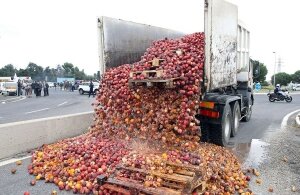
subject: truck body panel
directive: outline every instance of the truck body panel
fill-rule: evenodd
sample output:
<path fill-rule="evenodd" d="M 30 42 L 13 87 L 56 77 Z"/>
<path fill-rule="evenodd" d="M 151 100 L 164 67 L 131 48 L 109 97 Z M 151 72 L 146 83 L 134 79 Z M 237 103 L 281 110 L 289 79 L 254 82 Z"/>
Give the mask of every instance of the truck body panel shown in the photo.
<path fill-rule="evenodd" d="M 247 30 L 244 24 L 240 21 L 239 22 L 238 29 L 237 44 L 238 42 L 237 49 L 237 81 L 240 82 L 250 82 L 249 85 L 252 86 L 253 74 L 253 68 L 249 66 L 251 66 L 251 64 L 249 63 L 249 59 L 250 39 L 250 34 L 249 30 Z"/>
<path fill-rule="evenodd" d="M 237 6 L 234 5 L 222 0 L 206 0 L 205 5 L 205 26 L 204 30 L 206 38 L 205 54 L 206 58 L 205 65 L 205 81 L 206 88 L 210 91 L 215 89 L 232 85 L 236 84 L 237 60 L 237 37 L 238 15 L 238 11 Z"/>
<path fill-rule="evenodd" d="M 132 63 L 139 61 L 141 57 L 153 41 L 166 38 L 177 38 L 182 37 L 184 33 L 176 31 L 153 26 L 142 24 L 132 22 L 103 16 L 98 18 L 98 45 L 99 57 L 100 73 L 103 74 L 105 70 L 112 67 L 116 67 L 123 64 Z"/>

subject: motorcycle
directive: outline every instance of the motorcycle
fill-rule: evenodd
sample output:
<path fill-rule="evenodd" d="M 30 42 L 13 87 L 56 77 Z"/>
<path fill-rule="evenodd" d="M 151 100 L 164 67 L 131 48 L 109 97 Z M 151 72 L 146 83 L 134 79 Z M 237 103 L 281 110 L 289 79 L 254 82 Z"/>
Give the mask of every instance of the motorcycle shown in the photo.
<path fill-rule="evenodd" d="M 285 101 L 289 103 L 292 102 L 292 97 L 290 96 L 288 91 L 279 91 L 282 93 L 276 93 L 278 94 L 272 93 L 269 92 L 267 95 L 269 97 L 269 101 L 271 102 L 278 101 Z"/>

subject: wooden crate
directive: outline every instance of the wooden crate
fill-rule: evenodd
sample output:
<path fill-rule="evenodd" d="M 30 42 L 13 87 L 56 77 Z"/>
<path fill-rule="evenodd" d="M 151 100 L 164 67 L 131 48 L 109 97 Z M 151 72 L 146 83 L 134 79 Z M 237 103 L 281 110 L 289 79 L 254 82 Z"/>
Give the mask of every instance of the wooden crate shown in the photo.
<path fill-rule="evenodd" d="M 174 174 L 164 174 L 157 171 L 152 171 L 136 168 L 120 166 L 117 167 L 115 172 L 109 177 L 103 187 L 120 193 L 123 189 L 124 194 L 129 194 L 133 195 L 137 194 L 141 194 L 163 195 L 168 194 L 173 195 L 190 194 L 196 189 L 201 192 L 205 190 L 206 183 L 203 179 L 202 174 L 199 167 L 190 165 L 179 164 L 171 162 L 167 162 L 168 166 L 171 166 L 174 171 Z M 139 173 L 145 175 L 150 175 L 158 177 L 163 180 L 160 187 L 145 187 L 142 181 L 138 181 L 131 179 L 118 176 L 118 172 L 123 170 L 128 171 L 132 173 Z"/>
<path fill-rule="evenodd" d="M 139 75 L 144 75 L 146 79 L 147 78 L 159 78 L 163 76 L 163 70 L 146 70 L 142 71 L 130 72 L 130 78 L 131 78 L 135 77 Z"/>
<path fill-rule="evenodd" d="M 157 67 L 161 64 L 159 63 L 165 60 L 163 59 L 154 58 L 154 59 L 148 62 L 149 63 L 153 64 L 152 65 L 152 66 Z"/>
<path fill-rule="evenodd" d="M 156 87 L 168 88 L 170 89 L 175 88 L 174 82 L 177 80 L 181 79 L 179 76 L 178 78 L 164 79 L 142 79 L 144 80 L 129 79 L 129 87 L 131 88 L 139 86 L 149 87 L 158 86 Z"/>

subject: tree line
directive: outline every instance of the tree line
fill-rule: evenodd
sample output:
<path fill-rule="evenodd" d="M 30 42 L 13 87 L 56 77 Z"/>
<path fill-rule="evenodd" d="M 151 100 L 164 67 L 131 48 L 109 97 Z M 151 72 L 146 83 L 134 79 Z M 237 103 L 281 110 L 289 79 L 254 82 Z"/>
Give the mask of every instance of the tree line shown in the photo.
<path fill-rule="evenodd" d="M 71 63 L 65 62 L 65 63 L 61 65 L 57 65 L 55 68 L 51 68 L 48 66 L 45 68 L 36 64 L 32 62 L 30 62 L 25 69 L 19 68 L 21 69 L 18 69 L 11 64 L 5 65 L 4 67 L 0 68 L 0 77 L 13 77 L 16 73 L 18 77 L 23 77 L 27 76 L 32 78 L 34 80 L 46 80 L 50 82 L 56 82 L 57 77 L 61 77 L 74 78 L 77 80 L 82 80 L 99 79 L 99 72 L 94 74 L 95 75 L 87 75 L 84 71 L 84 69 L 80 70 L 77 66 L 75 66 Z"/>
<path fill-rule="evenodd" d="M 291 82 L 296 83 L 300 83 L 300 70 L 299 70 L 292 74 L 289 74 L 284 72 L 280 72 L 275 74 L 275 80 L 276 84 L 278 84 L 286 86 Z M 260 72 L 259 73 L 257 77 L 254 77 L 254 82 L 260 82 L 261 84 L 266 86 L 270 84 L 266 81 L 266 76 L 268 72 L 267 67 L 262 63 L 256 60 L 251 60 L 253 67 L 254 71 L 256 69 Z M 274 81 L 274 73 L 271 77 L 271 82 L 273 85 Z M 257 69 L 257 66 L 258 67 L 260 68 Z"/>

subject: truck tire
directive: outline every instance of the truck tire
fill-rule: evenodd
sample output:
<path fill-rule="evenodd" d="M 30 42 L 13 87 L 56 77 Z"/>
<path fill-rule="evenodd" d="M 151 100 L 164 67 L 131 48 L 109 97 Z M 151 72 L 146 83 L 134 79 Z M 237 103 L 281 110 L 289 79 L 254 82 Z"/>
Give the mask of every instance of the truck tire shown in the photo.
<path fill-rule="evenodd" d="M 252 113 L 252 101 L 250 98 L 248 107 L 246 111 L 247 113 L 242 119 L 243 122 L 247 122 L 250 121 Z"/>
<path fill-rule="evenodd" d="M 200 122 L 200 126 L 201 130 L 200 128 L 201 133 L 201 137 L 200 138 L 201 142 L 209 142 L 210 140 L 209 132 L 210 130 L 210 125 L 208 123 L 204 123 Z"/>
<path fill-rule="evenodd" d="M 238 102 L 237 100 L 234 104 L 232 111 L 233 116 L 232 119 L 231 137 L 237 136 L 236 135 L 239 129 L 240 120 L 241 118 L 241 114 L 240 107 Z"/>
<path fill-rule="evenodd" d="M 222 118 L 221 124 L 219 124 L 215 125 L 215 128 L 210 131 L 210 135 L 211 141 L 212 142 L 215 144 L 222 146 L 226 146 L 228 144 L 230 137 L 231 133 L 232 119 L 232 114 L 231 107 L 228 105 L 227 104 L 224 108 Z"/>

